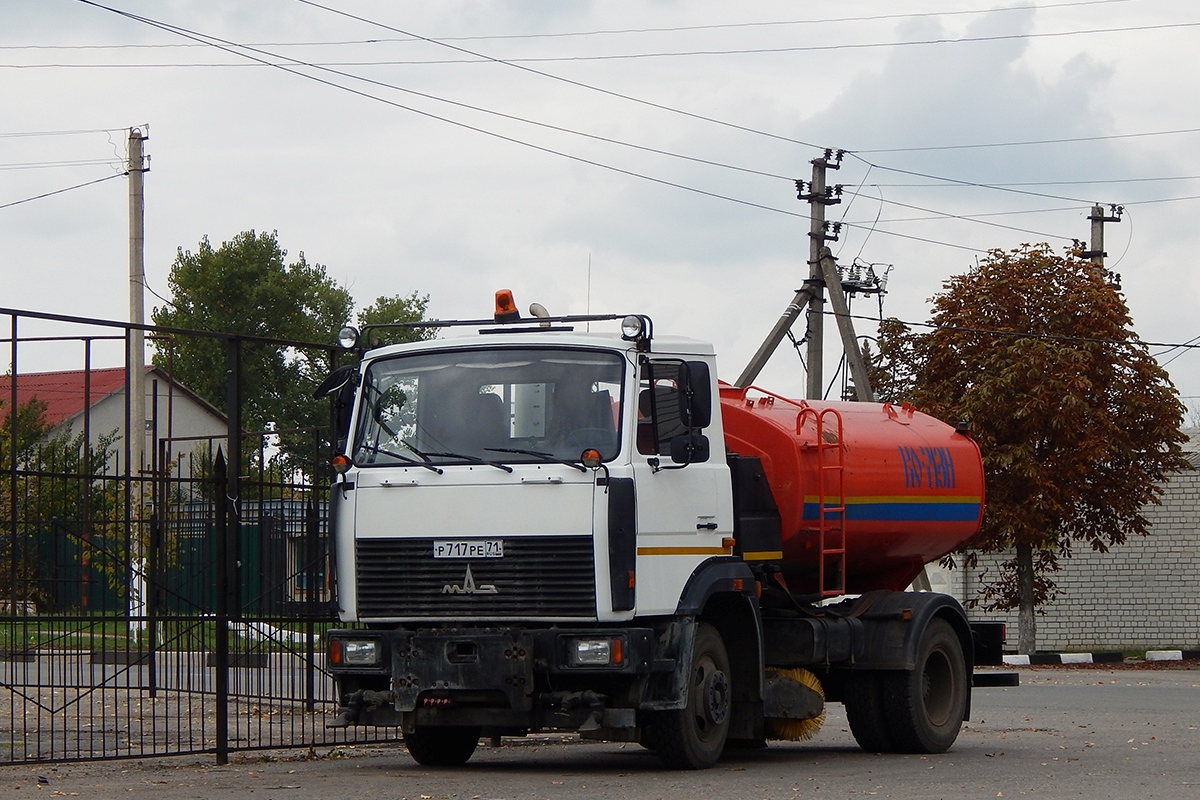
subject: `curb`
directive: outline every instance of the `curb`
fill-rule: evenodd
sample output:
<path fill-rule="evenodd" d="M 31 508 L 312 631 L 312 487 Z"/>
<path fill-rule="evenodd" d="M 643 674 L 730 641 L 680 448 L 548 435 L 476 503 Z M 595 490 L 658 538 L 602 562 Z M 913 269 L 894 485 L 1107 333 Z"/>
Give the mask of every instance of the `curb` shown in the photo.
<path fill-rule="evenodd" d="M 1200 650 L 1158 650 L 1146 652 L 1146 661 L 1172 661 L 1196 659 L 1200 658 Z"/>
<path fill-rule="evenodd" d="M 1119 652 L 1101 652 L 1097 653 L 1073 653 L 1018 655 L 1003 655 L 1003 664 L 1011 666 L 1034 666 L 1067 664 L 1120 663 L 1124 661 L 1123 653 Z M 1200 650 L 1153 650 L 1145 652 L 1145 661 L 1172 661 L 1200 659 Z"/>

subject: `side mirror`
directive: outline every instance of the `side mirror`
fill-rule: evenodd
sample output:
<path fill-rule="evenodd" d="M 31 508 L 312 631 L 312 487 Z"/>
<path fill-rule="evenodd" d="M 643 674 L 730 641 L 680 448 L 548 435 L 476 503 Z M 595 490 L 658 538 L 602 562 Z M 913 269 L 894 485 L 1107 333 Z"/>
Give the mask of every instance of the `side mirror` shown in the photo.
<path fill-rule="evenodd" d="M 350 417 L 354 399 L 354 392 L 358 382 L 358 365 L 348 364 L 337 368 L 330 373 L 314 392 L 314 398 L 334 397 L 335 418 L 334 422 L 336 438 L 344 444 L 350 425 Z"/>
<path fill-rule="evenodd" d="M 708 364 L 702 361 L 688 361 L 680 364 L 678 377 L 680 410 L 680 420 L 691 430 L 704 428 L 711 424 L 712 416 L 712 388 L 710 372 Z"/>
<path fill-rule="evenodd" d="M 336 368 L 326 377 L 313 393 L 315 399 L 329 396 L 343 389 L 347 384 L 352 382 L 357 372 L 357 365 L 348 364 Z"/>
<path fill-rule="evenodd" d="M 670 444 L 671 448 L 671 461 L 677 464 L 703 463 L 708 461 L 710 457 L 710 446 L 708 437 L 697 433 L 690 433 L 672 437 Z"/>

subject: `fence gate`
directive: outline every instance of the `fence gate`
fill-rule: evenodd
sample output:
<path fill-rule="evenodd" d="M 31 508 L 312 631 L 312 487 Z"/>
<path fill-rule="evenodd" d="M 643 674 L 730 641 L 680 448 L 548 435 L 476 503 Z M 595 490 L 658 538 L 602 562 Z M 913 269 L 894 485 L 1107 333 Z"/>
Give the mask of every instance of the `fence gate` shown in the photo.
<path fill-rule="evenodd" d="M 132 475 L 119 442 L 130 428 L 128 410 L 114 431 L 95 429 L 104 423 L 89 394 L 100 394 L 104 371 L 90 368 L 97 341 L 129 339 L 128 325 L 55 317 L 53 322 L 86 326 L 88 332 L 36 339 L 82 344 L 83 428 L 22 438 L 22 410 L 49 373 L 21 372 L 17 356 L 30 342 L 17 334 L 26 313 L 0 310 L 12 319 L 11 362 L 6 384 L 0 387 L 0 469 L 6 470 L 0 483 L 0 763 L 211 753 L 222 764 L 236 751 L 299 747 L 319 749 L 386 738 L 397 731 L 327 728 L 335 701 L 324 663 L 323 633 L 333 626 L 325 519 L 326 485 L 316 464 L 329 462 L 324 431 L 306 430 L 234 435 L 236 450 L 230 453 L 229 435 L 158 435 L 184 426 L 167 424 L 164 408 L 151 404 L 148 468 Z M 280 457 L 278 442 L 286 434 L 289 458 Z M 239 430 L 237 412 L 227 415 L 231 432 Z"/>

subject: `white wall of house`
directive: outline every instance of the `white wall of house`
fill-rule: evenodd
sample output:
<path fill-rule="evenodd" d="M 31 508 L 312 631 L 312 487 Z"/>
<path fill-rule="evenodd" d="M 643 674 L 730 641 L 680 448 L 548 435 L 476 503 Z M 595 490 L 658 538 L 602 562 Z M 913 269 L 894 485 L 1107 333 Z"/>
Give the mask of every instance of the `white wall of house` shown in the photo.
<path fill-rule="evenodd" d="M 152 465 L 158 438 L 221 437 L 227 434 L 226 420 L 211 407 L 177 385 L 173 385 L 161 374 L 148 372 L 145 381 L 146 410 L 145 435 L 145 470 Z M 115 445 L 120 463 L 124 464 L 124 438 L 126 407 L 125 390 L 121 389 L 94 403 L 91 408 L 89 424 L 90 442 L 94 447 L 102 436 L 115 433 L 117 437 Z M 81 433 L 85 427 L 82 413 L 63 421 L 50 433 L 57 434 L 69 427 L 75 435 Z M 197 446 L 196 442 L 172 441 L 168 461 L 177 460 L 181 454 L 191 454 Z M 152 426 L 157 420 L 156 431 Z M 157 410 L 155 396 L 157 391 Z"/>

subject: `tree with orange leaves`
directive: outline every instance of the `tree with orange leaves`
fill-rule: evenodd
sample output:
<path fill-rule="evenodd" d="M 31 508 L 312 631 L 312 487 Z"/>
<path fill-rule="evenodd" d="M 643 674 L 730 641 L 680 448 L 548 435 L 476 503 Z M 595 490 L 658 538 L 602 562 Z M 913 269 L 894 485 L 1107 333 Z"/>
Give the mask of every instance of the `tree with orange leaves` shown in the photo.
<path fill-rule="evenodd" d="M 1103 269 L 1070 253 L 1060 256 L 1043 243 L 1007 251 L 993 250 L 967 273 L 950 278 L 934 299 L 930 330 L 918 333 L 895 319 L 883 323 L 872 375 L 884 400 L 906 400 L 945 420 L 967 422 L 983 453 L 987 497 L 982 529 L 966 547 L 965 567 L 977 567 L 977 552 L 1013 551 L 997 575 L 984 574 L 984 589 L 973 602 L 989 610 L 1019 609 L 1019 652 L 1032 653 L 1036 648 L 1036 609 L 1056 596 L 1053 574 L 1077 542 L 1103 552 L 1149 530 L 1143 509 L 1160 498 L 1162 480 L 1182 466 L 1180 426 L 1184 409 L 1170 380 L 1133 331 L 1127 305 Z"/>

